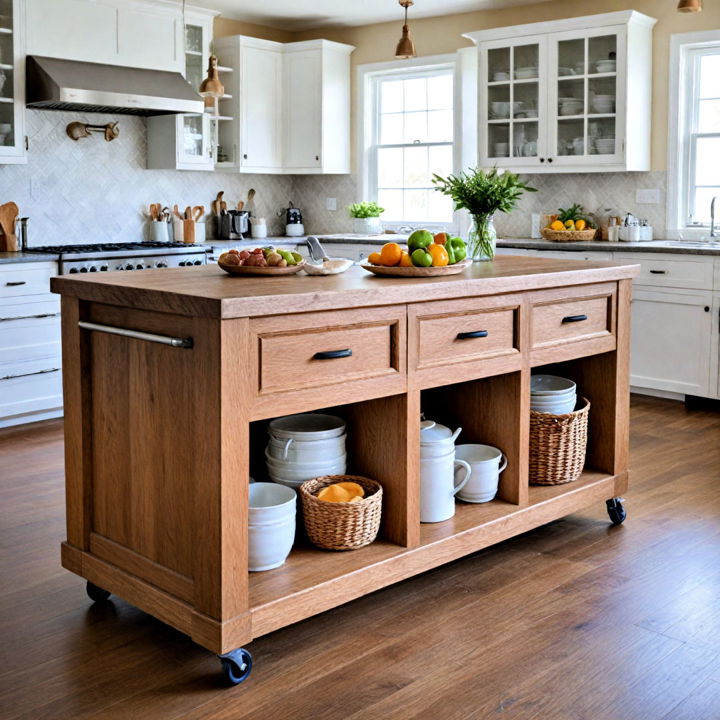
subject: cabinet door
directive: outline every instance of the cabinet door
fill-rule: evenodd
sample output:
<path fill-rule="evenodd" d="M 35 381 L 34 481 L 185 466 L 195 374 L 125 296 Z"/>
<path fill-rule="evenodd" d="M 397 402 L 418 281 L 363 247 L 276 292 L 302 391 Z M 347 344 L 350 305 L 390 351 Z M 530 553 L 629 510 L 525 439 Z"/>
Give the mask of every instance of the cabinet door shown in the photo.
<path fill-rule="evenodd" d="M 183 72 L 183 58 L 180 51 L 182 44 L 182 15 L 171 7 L 157 7 L 143 3 L 131 3 L 120 3 L 118 10 L 118 55 L 117 64 L 176 72 Z"/>
<path fill-rule="evenodd" d="M 5 8 L 6 12 L 0 15 L 0 163 L 15 164 L 26 162 L 24 120 L 25 83 L 24 72 L 25 61 L 21 31 L 23 27 L 20 0 L 9 1 L 4 4 L 0 3 L 0 8 Z"/>
<path fill-rule="evenodd" d="M 712 296 L 711 292 L 651 291 L 636 287 L 632 302 L 631 369 L 631 385 L 641 387 L 700 396 L 708 396 L 710 387 L 710 370 L 712 323 Z"/>
<path fill-rule="evenodd" d="M 548 75 L 549 91 L 548 114 L 548 163 L 564 166 L 585 166 L 599 164 L 617 165 L 624 162 L 625 92 L 626 60 L 626 27 L 596 28 L 579 36 L 576 31 L 551 34 L 548 38 Z"/>
<path fill-rule="evenodd" d="M 178 117 L 180 135 L 177 141 L 177 169 L 203 169 L 212 170 L 211 143 L 211 130 L 209 117 L 205 115 L 184 115 Z"/>
<path fill-rule="evenodd" d="M 285 168 L 290 169 L 319 168 L 321 164 L 322 96 L 322 57 L 320 48 L 298 52 L 291 52 L 284 56 L 284 97 L 288 99 L 288 106 L 285 115 L 285 153 Z"/>
<path fill-rule="evenodd" d="M 282 77 L 282 54 L 276 50 L 246 46 L 241 49 L 241 122 L 241 142 L 242 148 L 240 162 L 242 170 L 258 172 L 280 170 L 282 166 L 282 119 L 281 115 Z"/>
<path fill-rule="evenodd" d="M 479 151 L 481 163 L 501 164 L 505 167 L 539 167 L 546 154 L 545 141 L 546 133 L 543 121 L 546 115 L 546 44 L 544 38 L 536 39 L 520 38 L 516 41 L 496 41 L 485 43 L 480 47 L 479 94 Z"/>

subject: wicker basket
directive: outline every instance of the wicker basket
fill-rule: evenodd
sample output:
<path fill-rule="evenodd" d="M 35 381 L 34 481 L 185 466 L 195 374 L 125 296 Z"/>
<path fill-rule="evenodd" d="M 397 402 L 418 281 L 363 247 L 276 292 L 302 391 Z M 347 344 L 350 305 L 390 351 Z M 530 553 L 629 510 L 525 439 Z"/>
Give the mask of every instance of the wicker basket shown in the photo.
<path fill-rule="evenodd" d="M 312 543 L 321 548 L 332 550 L 348 550 L 360 548 L 373 542 L 377 536 L 380 524 L 382 499 L 382 487 L 378 482 L 364 477 L 348 475 L 322 476 L 305 482 L 300 487 L 305 528 L 308 536 Z M 361 485 L 365 491 L 365 496 L 362 500 L 340 503 L 326 502 L 317 498 L 317 494 L 322 488 L 339 481 L 350 481 Z"/>
<path fill-rule="evenodd" d="M 556 415 L 530 411 L 530 431 L 529 476 L 531 485 L 554 485 L 572 482 L 578 479 L 582 472 L 586 453 L 588 417 L 590 404 L 586 398 L 582 398 L 582 407 L 574 412 L 563 415 Z"/>
<path fill-rule="evenodd" d="M 592 228 L 580 231 L 576 230 L 572 230 L 558 231 L 547 228 L 542 228 L 541 233 L 545 239 L 557 242 L 574 242 L 589 241 L 594 240 L 597 230 Z"/>

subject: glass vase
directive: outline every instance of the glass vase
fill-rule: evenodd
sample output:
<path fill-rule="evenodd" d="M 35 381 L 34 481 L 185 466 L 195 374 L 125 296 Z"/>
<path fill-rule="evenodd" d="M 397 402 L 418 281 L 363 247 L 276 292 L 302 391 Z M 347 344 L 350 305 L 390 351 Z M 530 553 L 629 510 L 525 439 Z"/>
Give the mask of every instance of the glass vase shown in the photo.
<path fill-rule="evenodd" d="M 493 222 L 493 215 L 474 215 L 468 239 L 468 253 L 473 261 L 489 261 L 494 258 L 496 245 L 497 235 Z"/>

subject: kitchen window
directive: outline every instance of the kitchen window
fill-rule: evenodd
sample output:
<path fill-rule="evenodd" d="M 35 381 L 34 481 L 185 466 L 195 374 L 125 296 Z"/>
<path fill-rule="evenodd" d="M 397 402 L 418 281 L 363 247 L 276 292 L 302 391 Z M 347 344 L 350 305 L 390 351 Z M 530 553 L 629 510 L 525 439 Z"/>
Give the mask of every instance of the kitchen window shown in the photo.
<path fill-rule="evenodd" d="M 428 58 L 423 58 L 421 67 L 388 62 L 382 70 L 366 73 L 364 87 L 363 159 L 362 186 L 363 199 L 376 200 L 385 210 L 381 218 L 385 226 L 453 225 L 453 205 L 449 198 L 434 190 L 431 179 L 435 173 L 445 176 L 453 172 L 455 129 L 454 110 L 455 64 L 446 60 L 428 65 Z"/>
<path fill-rule="evenodd" d="M 718 196 L 716 207 L 716 223 L 720 217 L 720 103 L 720 31 L 676 35 L 671 38 L 671 69 L 668 180 L 668 230 L 678 237 L 706 235 L 710 222 L 710 208 L 713 197 Z"/>

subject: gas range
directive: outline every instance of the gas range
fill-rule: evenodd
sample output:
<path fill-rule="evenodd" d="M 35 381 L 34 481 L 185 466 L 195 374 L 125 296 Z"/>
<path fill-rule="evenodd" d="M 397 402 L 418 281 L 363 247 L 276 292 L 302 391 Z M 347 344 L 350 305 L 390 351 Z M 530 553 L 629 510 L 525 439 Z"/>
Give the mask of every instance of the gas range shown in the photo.
<path fill-rule="evenodd" d="M 27 252 L 51 254 L 59 254 L 59 274 L 136 270 L 203 265 L 207 263 L 207 255 L 210 251 L 209 247 L 199 246 L 173 242 L 132 242 L 128 243 L 108 243 L 28 247 Z"/>

